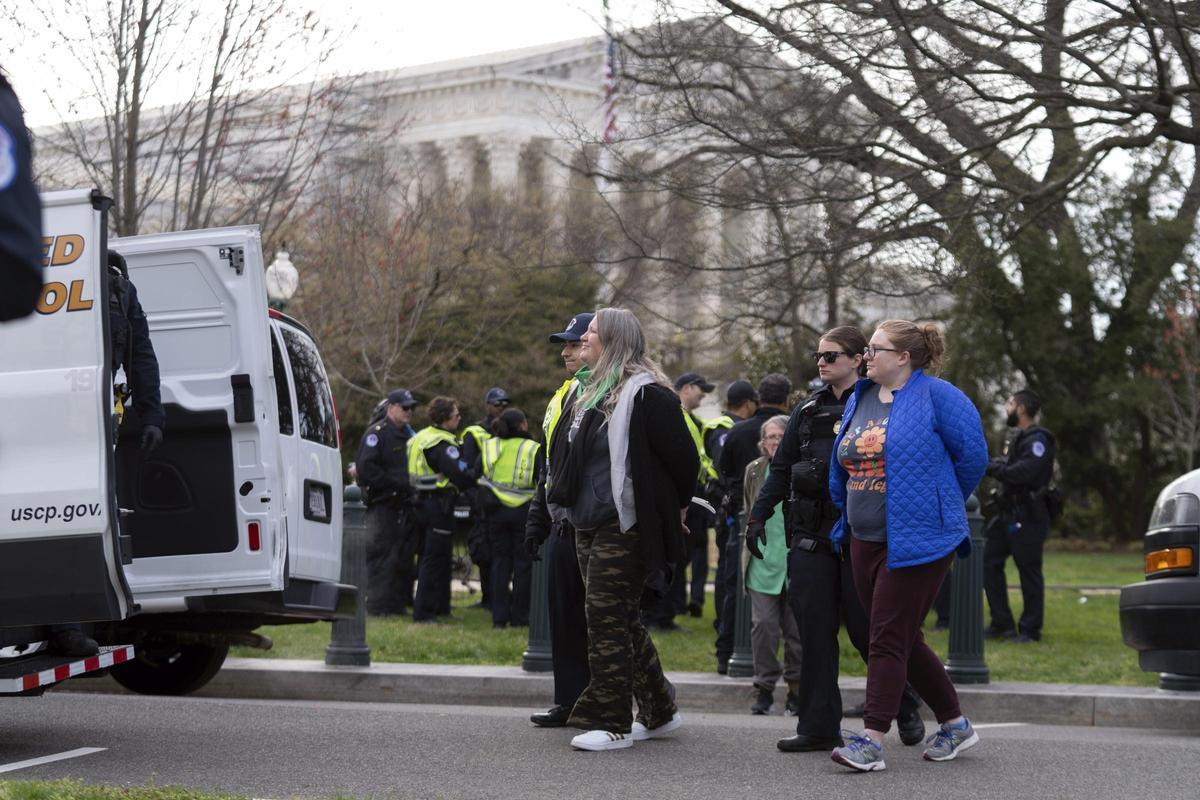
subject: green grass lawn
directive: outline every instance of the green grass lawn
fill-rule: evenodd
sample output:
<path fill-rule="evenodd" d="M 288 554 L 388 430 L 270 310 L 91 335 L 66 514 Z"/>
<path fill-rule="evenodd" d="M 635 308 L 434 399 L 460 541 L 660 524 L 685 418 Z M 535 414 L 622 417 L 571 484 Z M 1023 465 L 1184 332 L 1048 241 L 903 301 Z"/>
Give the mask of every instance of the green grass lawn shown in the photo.
<path fill-rule="evenodd" d="M 1114 593 L 1091 593 L 1072 588 L 1047 590 L 1043 642 L 1023 645 L 1005 641 L 987 643 L 985 655 L 993 681 L 1059 682 L 1155 686 L 1157 676 L 1139 671 L 1135 652 L 1122 645 L 1117 614 L 1118 596 Z M 466 607 L 478 597 L 456 592 L 452 619 L 441 625 L 417 625 L 405 617 L 369 618 L 367 636 L 374 662 L 394 662 L 519 665 L 527 640 L 527 629 L 493 630 L 488 612 Z M 1114 586 L 1140 578 L 1141 558 L 1139 553 L 1105 554 L 1048 553 L 1046 557 L 1046 583 L 1058 586 Z M 715 657 L 711 594 L 703 618 L 678 617 L 681 630 L 653 634 L 666 670 L 676 671 L 714 671 Z M 274 638 L 275 646 L 270 652 L 237 648 L 232 655 L 277 658 L 323 659 L 330 634 L 329 623 L 265 628 L 261 631 Z M 842 634 L 842 674 L 863 676 L 866 667 Z M 926 625 L 928 643 L 945 658 L 949 634 L 932 631 L 932 616 Z M 1020 612 L 1020 593 L 1010 592 L 1015 614 Z M 1018 585 L 1012 570 L 1010 588 Z"/>
<path fill-rule="evenodd" d="M 176 787 L 110 787 L 86 785 L 75 781 L 64 780 L 60 781 L 0 781 L 0 800 L 242 800 L 242 796 L 203 792 Z"/>

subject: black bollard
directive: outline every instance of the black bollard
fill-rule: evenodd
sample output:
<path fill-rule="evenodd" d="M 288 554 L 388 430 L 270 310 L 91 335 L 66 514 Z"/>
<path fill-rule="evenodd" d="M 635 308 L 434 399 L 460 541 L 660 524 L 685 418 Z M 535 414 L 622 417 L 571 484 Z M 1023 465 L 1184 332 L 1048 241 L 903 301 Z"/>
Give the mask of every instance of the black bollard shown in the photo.
<path fill-rule="evenodd" d="M 546 557 L 547 544 L 543 542 L 539 549 L 539 559 L 532 564 L 529 630 L 527 647 L 523 654 L 522 669 L 528 672 L 547 672 L 553 669 L 548 606 L 548 561 Z"/>
<path fill-rule="evenodd" d="M 332 625 L 331 640 L 326 649 L 326 665 L 355 666 L 370 666 L 370 649 L 365 640 L 365 613 L 364 587 L 366 580 L 366 537 L 365 514 L 366 508 L 361 499 L 361 489 L 355 485 L 345 487 L 342 518 L 342 557 L 341 582 L 356 587 L 356 610 L 353 619 L 335 620 Z"/>
<path fill-rule="evenodd" d="M 946 669 L 955 684 L 985 684 L 990 682 L 989 672 L 984 656 L 983 615 L 983 519 L 978 498 L 974 493 L 965 501 L 972 546 L 970 558 L 954 560 L 951 575 L 951 614 L 949 636 L 949 654 Z"/>
<path fill-rule="evenodd" d="M 741 567 L 742 550 L 745 546 L 745 535 L 744 514 L 730 535 L 738 541 L 737 556 L 728 566 L 736 571 L 736 585 L 735 628 L 734 649 L 728 664 L 728 676 L 733 677 L 752 677 L 754 673 L 753 655 L 751 643 L 751 617 L 750 602 L 745 585 L 745 570 Z"/>

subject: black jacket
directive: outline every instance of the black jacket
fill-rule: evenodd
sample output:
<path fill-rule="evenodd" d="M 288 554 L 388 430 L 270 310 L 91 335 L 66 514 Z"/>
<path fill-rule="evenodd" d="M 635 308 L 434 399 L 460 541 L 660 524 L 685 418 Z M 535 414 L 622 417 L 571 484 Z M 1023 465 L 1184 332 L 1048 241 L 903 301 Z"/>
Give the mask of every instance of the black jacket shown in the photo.
<path fill-rule="evenodd" d="M 681 411 L 678 396 L 668 388 L 656 384 L 644 387 L 635 400 L 630 424 L 629 461 L 634 494 L 638 530 L 648 575 L 684 559 L 687 552 L 687 544 L 683 535 L 680 511 L 689 505 L 700 466 L 698 453 Z"/>
<path fill-rule="evenodd" d="M 758 446 L 762 426 L 768 418 L 787 412 L 776 407 L 760 407 L 753 416 L 734 425 L 729 431 L 719 457 L 717 468 L 729 499 L 729 510 L 735 517 L 741 510 L 745 468 L 753 461 L 761 456 Z"/>
<path fill-rule="evenodd" d="M 165 410 L 161 401 L 160 376 L 159 366 L 150 336 L 147 319 L 140 303 L 135 285 L 110 267 L 109 272 L 110 306 L 110 336 L 112 340 L 113 373 L 123 366 L 133 398 L 133 407 L 142 425 L 154 425 L 161 429 L 165 427 Z"/>
<path fill-rule="evenodd" d="M 986 469 L 986 475 L 1000 481 L 999 501 L 1001 513 L 1014 515 L 1021 523 L 1037 523 L 1048 524 L 1050 520 L 1048 509 L 1040 493 L 1048 486 L 1052 479 L 1055 454 L 1055 441 L 1053 435 L 1044 428 L 1033 426 L 1017 433 L 1008 446 L 1005 458 L 992 459 Z"/>
<path fill-rule="evenodd" d="M 30 138 L 24 123 L 19 102 L 5 78 L 0 74 L 0 322 L 24 317 L 33 311 L 42 289 L 42 233 L 40 200 L 33 179 Z"/>
<path fill-rule="evenodd" d="M 370 426 L 364 434 L 356 460 L 357 483 L 369 490 L 368 502 L 372 504 L 389 500 L 407 498 L 411 493 L 407 464 L 407 444 L 414 432 L 411 426 L 397 427 L 386 418 L 380 422 Z"/>
<path fill-rule="evenodd" d="M 769 472 L 749 514 L 751 520 L 764 521 L 771 516 L 776 505 L 790 496 L 792 467 L 806 457 L 821 459 L 827 467 L 832 457 L 833 445 L 846 401 L 854 392 L 853 385 L 838 397 L 832 387 L 827 385 L 821 388 L 791 413 L 786 431 L 771 463 Z M 829 493 L 826 485 L 818 500 L 829 502 Z M 802 452 L 805 438 L 810 441 L 809 454 Z"/>

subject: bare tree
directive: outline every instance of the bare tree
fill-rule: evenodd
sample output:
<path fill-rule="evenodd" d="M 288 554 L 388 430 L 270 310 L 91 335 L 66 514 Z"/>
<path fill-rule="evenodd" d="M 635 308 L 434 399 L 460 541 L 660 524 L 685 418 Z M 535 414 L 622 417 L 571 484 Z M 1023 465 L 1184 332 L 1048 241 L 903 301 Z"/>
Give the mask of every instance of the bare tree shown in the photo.
<path fill-rule="evenodd" d="M 325 154 L 339 147 L 339 133 L 354 129 L 359 109 L 350 102 L 351 82 L 313 79 L 336 41 L 335 33 L 310 13 L 300 13 L 284 0 L 226 0 L 218 5 L 182 0 L 68 0 L 56 7 L 23 3 L 5 4 L 4 16 L 30 40 L 43 42 L 48 64 L 55 58 L 83 66 L 88 84 L 80 97 L 62 82 L 47 98 L 64 121 L 39 135 L 39 167 L 44 187 L 89 182 L 113 193 L 117 203 L 111 217 L 114 231 L 120 236 L 156 229 L 197 228 L 246 220 L 261 223 L 268 235 L 294 210 Z M 287 53 L 303 52 L 304 66 L 290 65 Z M 79 109 L 99 108 L 100 117 L 79 116 Z"/>
<path fill-rule="evenodd" d="M 1100 520 L 1110 535 L 1137 531 L 1164 468 L 1154 446 L 1150 408 L 1130 386 L 1160 341 L 1158 291 L 1185 253 L 1200 209 L 1200 77 L 1197 73 L 1200 11 L 1195 3 L 1158 0 L 897 0 L 760 2 L 661 0 L 659 23 L 624 36 L 624 75 L 634 119 L 615 155 L 658 143 L 651 165 L 618 158 L 610 182 L 633 181 L 710 207 L 756 215 L 765 221 L 743 258 L 695 265 L 737 282 L 758 273 L 762 283 L 828 291 L 824 323 L 871 303 L 867 289 L 905 294 L 938 285 L 958 301 L 950 321 L 960 356 L 952 362 L 955 377 L 974 391 L 1027 382 L 1045 395 L 1051 425 L 1058 430 L 1067 480 L 1106 509 Z"/>

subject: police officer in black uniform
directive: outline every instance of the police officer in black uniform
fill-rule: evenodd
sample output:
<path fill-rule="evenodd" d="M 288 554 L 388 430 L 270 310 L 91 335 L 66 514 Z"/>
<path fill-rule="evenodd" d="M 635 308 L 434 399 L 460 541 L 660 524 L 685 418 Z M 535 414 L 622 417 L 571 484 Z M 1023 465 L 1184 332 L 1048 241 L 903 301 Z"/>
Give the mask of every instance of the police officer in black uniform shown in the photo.
<path fill-rule="evenodd" d="M 727 490 L 719 472 L 720 455 L 732 426 L 752 416 L 758 407 L 758 393 L 749 381 L 740 379 L 732 382 L 726 389 L 726 411 L 724 415 L 705 424 L 704 437 L 705 450 L 719 475 L 705 487 L 705 496 L 717 512 L 714 517 L 714 539 L 718 556 L 718 562 L 714 578 L 714 630 L 721 631 L 721 617 L 724 610 L 726 593 L 734 590 L 737 579 L 736 571 L 729 569 L 729 554 L 728 541 L 731 528 L 726 506 Z"/>
<path fill-rule="evenodd" d="M 31 143 L 23 118 L 19 102 L 4 74 L 0 70 L 0 321 L 14 320 L 30 314 L 38 301 L 42 287 L 42 248 L 41 205 L 33 179 Z"/>
<path fill-rule="evenodd" d="M 366 611 L 373 615 L 401 615 L 412 602 L 412 570 L 417 538 L 412 518 L 412 491 L 408 480 L 407 443 L 414 434 L 410 421 L 417 402 L 408 389 L 398 388 L 388 393 L 383 417 L 365 430 L 356 460 L 357 482 L 363 489 L 366 506 L 366 528 L 368 533 Z"/>
<path fill-rule="evenodd" d="M 1040 640 L 1043 622 L 1044 582 L 1042 568 L 1043 546 L 1049 531 L 1050 514 L 1046 499 L 1053 475 L 1055 444 L 1054 435 L 1036 423 L 1042 407 L 1040 399 L 1032 390 L 1022 389 L 1014 394 L 1006 403 L 1007 425 L 1016 430 L 1003 458 L 991 459 L 985 474 L 1000 482 L 996 497 L 996 513 L 985 528 L 984 568 L 984 586 L 991 613 L 991 624 L 984 630 L 989 639 L 1014 637 L 1017 642 L 1026 643 Z M 1024 607 L 1016 628 L 1008 600 L 1004 565 L 1011 554 L 1019 574 Z"/>
<path fill-rule="evenodd" d="M 125 259 L 117 252 L 110 250 L 108 254 L 110 333 L 112 348 L 112 370 L 114 377 L 120 369 L 124 369 L 126 381 L 117 388 L 125 408 L 129 408 L 129 398 L 132 394 L 132 406 L 141 425 L 138 441 L 142 451 L 149 452 L 162 443 L 166 414 L 161 402 L 159 366 L 149 334 L 147 319 L 138 298 L 136 287 L 129 279 Z"/>
<path fill-rule="evenodd" d="M 424 623 L 435 622 L 437 616 L 450 616 L 450 595 L 452 540 L 454 525 L 454 509 L 458 493 L 476 486 L 477 476 L 464 458 L 459 444 L 453 434 L 459 427 L 461 417 L 456 400 L 446 397 L 435 397 L 429 404 L 429 415 L 432 425 L 416 434 L 409 443 L 409 480 L 417 492 L 416 517 L 423 531 L 423 542 L 413 614 L 414 621 Z"/>
<path fill-rule="evenodd" d="M 766 542 L 765 523 L 779 503 L 788 499 L 786 520 L 790 543 L 787 596 L 800 632 L 802 650 L 796 735 L 779 740 L 778 748 L 786 752 L 825 751 L 841 745 L 840 726 L 843 710 L 838 682 L 839 664 L 838 629 L 843 622 L 851 641 L 866 662 L 869 641 L 868 621 L 853 584 L 848 548 L 836 553 L 829 538 L 837 513 L 828 493 L 828 470 L 845 406 L 861 374 L 866 339 L 856 327 L 844 326 L 828 331 L 821 339 L 815 356 L 824 385 L 790 415 L 788 427 L 771 464 L 769 473 L 747 518 L 746 544 L 752 555 L 761 559 L 760 545 Z M 914 693 L 906 689 L 897 723 L 904 744 L 919 743 L 925 734 Z"/>

